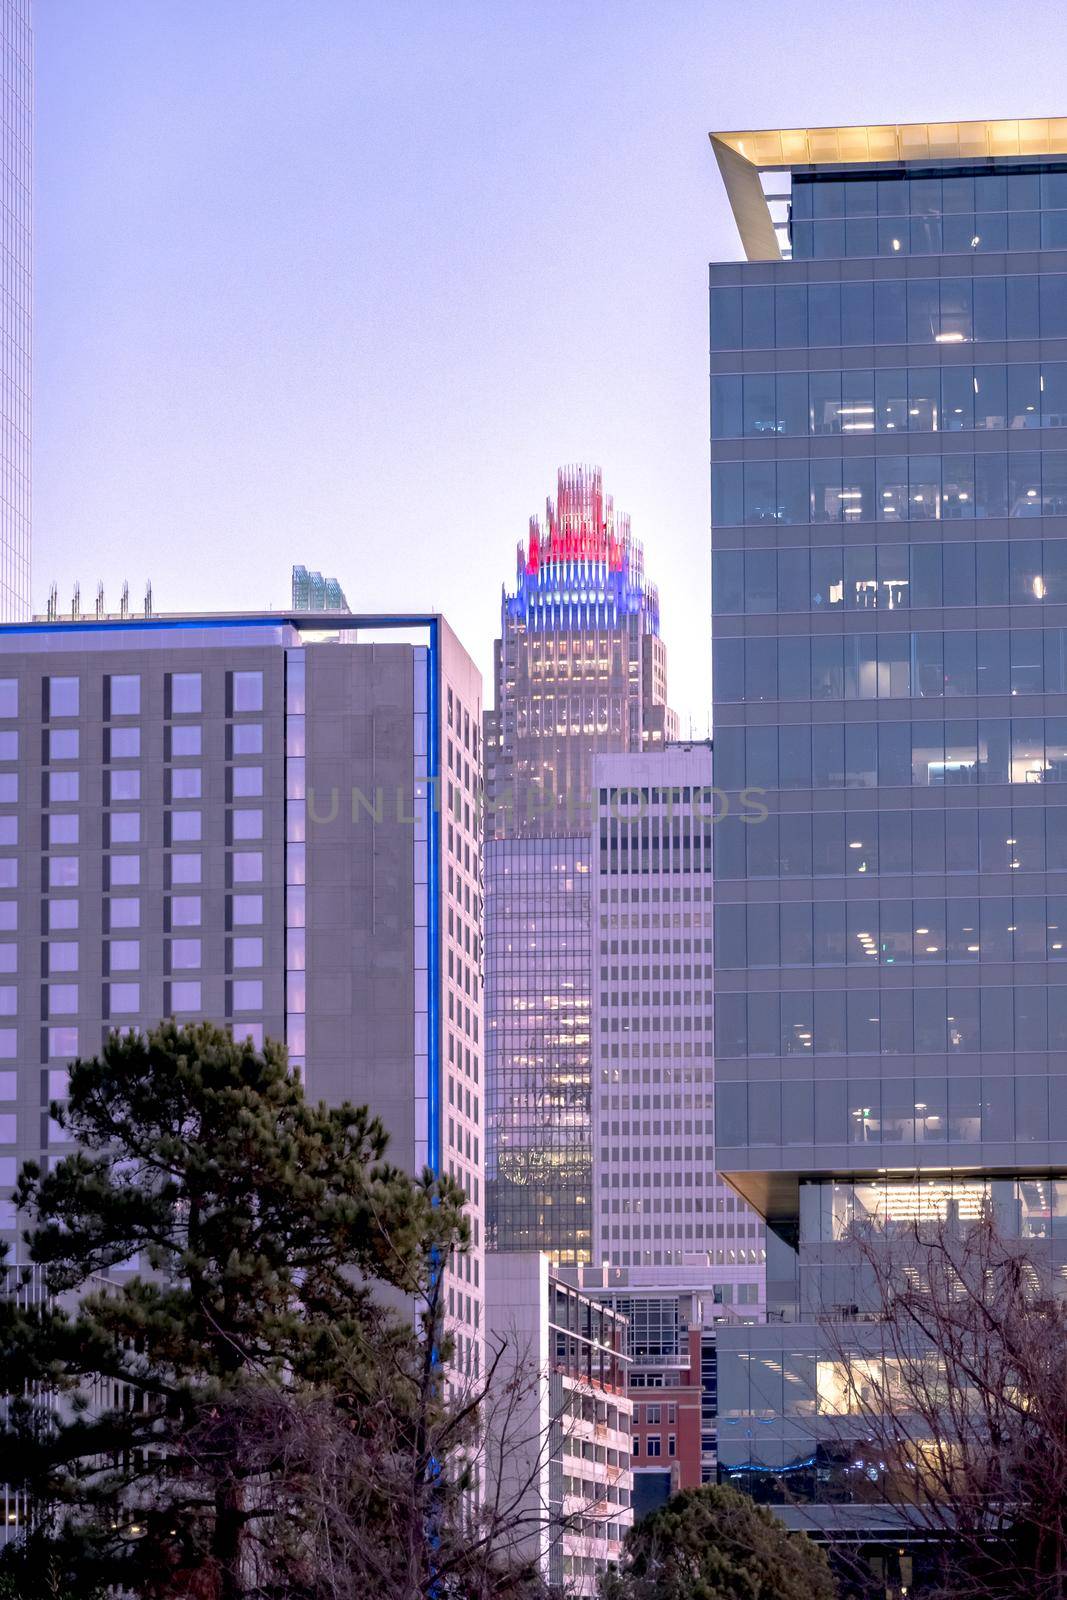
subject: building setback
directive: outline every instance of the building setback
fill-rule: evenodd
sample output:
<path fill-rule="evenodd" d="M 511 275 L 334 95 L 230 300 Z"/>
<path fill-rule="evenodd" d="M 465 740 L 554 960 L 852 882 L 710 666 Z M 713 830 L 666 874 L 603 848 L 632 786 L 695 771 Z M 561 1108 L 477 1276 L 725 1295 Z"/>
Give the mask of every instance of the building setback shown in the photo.
<path fill-rule="evenodd" d="M 18 1162 L 64 1154 L 60 1132 L 48 1117 L 48 1100 L 64 1096 L 67 1061 L 96 1052 L 112 1028 L 151 1027 L 163 1017 L 224 1023 L 239 1037 L 284 1039 L 314 1098 L 369 1104 L 390 1131 L 390 1158 L 410 1171 L 448 1172 L 465 1186 L 471 1211 L 472 1249 L 447 1272 L 448 1305 L 463 1365 L 481 1371 L 483 1280 L 482 1036 L 478 738 L 481 679 L 442 617 L 355 618 L 330 633 L 304 613 L 12 625 L 0 631 L 0 1028 L 0 1189 L 10 1192 Z M 13 1243 L 16 1220 L 9 1208 L 0 1220 Z"/>
<path fill-rule="evenodd" d="M 712 137 L 748 260 L 711 266 L 712 455 L 716 785 L 734 796 L 755 787 L 769 811 L 759 827 L 732 815 L 716 828 L 716 1134 L 718 1167 L 768 1221 L 768 1326 L 720 1333 L 720 1471 L 767 1500 L 817 1500 L 797 1517 L 871 1528 L 892 1519 L 878 1465 L 849 1443 L 829 1445 L 818 1421 L 842 1406 L 842 1370 L 828 1346 L 827 1323 L 856 1316 L 864 1298 L 845 1234 L 854 1221 L 887 1233 L 913 1217 L 966 1219 L 990 1204 L 1023 1237 L 1055 1237 L 1067 1210 L 1067 936 L 1067 400 L 1067 121 L 1040 120 L 719 134 Z"/>
<path fill-rule="evenodd" d="M 645 583 L 641 548 L 603 490 L 600 469 L 573 467 L 560 470 L 556 502 L 548 502 L 545 528 L 532 518 L 527 546 L 519 546 L 515 592 L 503 595 L 501 634 L 495 653 L 496 701 L 485 717 L 486 803 L 486 883 L 489 1227 L 494 1248 L 544 1250 L 557 1262 L 575 1264 L 591 1259 L 590 1010 L 589 942 L 591 926 L 589 829 L 593 754 L 657 748 L 676 733 L 676 718 L 666 703 L 666 665 L 655 589 Z"/>

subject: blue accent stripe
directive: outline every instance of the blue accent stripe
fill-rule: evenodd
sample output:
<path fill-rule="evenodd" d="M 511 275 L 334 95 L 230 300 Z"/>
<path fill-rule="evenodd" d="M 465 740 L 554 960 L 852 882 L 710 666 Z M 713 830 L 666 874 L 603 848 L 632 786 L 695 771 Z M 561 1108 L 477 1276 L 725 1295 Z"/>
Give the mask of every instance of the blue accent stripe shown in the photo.
<path fill-rule="evenodd" d="M 11 635 L 86 632 L 105 632 L 221 629 L 247 627 L 278 627 L 290 625 L 298 629 L 321 632 L 332 630 L 367 628 L 394 629 L 424 626 L 434 630 L 437 620 L 434 614 L 398 615 L 367 615 L 296 612 L 277 612 L 258 615 L 240 614 L 232 616 L 213 614 L 197 617 L 168 618 L 88 619 L 0 624 L 0 639 Z"/>
<path fill-rule="evenodd" d="M 430 618 L 430 641 L 426 656 L 427 672 L 428 881 L 427 937 L 428 941 L 427 976 L 427 1027 L 428 1111 L 427 1164 L 436 1175 L 441 1174 L 441 1084 L 440 1005 L 441 966 L 440 933 L 441 837 L 444 825 L 444 798 L 440 792 L 440 692 L 438 619 Z"/>

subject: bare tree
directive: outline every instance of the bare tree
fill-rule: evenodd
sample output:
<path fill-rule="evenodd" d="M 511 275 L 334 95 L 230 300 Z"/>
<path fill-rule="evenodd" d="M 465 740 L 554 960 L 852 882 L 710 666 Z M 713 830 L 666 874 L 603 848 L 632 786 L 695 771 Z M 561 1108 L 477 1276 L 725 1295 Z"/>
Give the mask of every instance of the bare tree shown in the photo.
<path fill-rule="evenodd" d="M 867 1321 L 831 1327 L 832 1384 L 823 1384 L 821 1406 L 837 1414 L 826 1427 L 864 1455 L 907 1525 L 942 1548 L 940 1592 L 948 1600 L 1066 1600 L 1067 1577 L 1067 1286 L 1048 1261 L 1020 1241 L 1004 1239 L 989 1214 L 969 1224 L 954 1220 L 898 1226 L 894 1232 L 854 1231 L 852 1241 L 873 1294 L 874 1315 Z"/>

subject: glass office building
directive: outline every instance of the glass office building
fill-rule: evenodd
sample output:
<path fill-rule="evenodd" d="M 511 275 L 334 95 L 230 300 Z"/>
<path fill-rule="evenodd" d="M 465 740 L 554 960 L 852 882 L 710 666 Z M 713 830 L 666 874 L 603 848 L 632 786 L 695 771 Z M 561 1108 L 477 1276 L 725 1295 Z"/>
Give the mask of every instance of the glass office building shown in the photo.
<path fill-rule="evenodd" d="M 1006 1227 L 1053 1242 L 1063 1229 L 1067 1128 L 1067 120 L 728 133 L 711 138 L 748 260 L 711 266 L 713 576 L 716 785 L 768 807 L 764 822 L 737 803 L 716 830 L 715 1021 L 718 1167 L 769 1221 L 768 1328 L 725 1331 L 720 1342 L 721 1470 L 772 1499 L 811 1494 L 843 1505 L 892 1500 L 868 1462 L 820 1455 L 818 1416 L 833 1410 L 835 1375 L 814 1319 L 852 1312 L 858 1291 L 842 1234 L 854 1216 L 888 1227 L 911 1216 L 968 1216 L 992 1202 Z"/>
<path fill-rule="evenodd" d="M 3 178 L 0 214 L 3 222 L 1 250 L 5 291 L 0 300 L 0 356 L 2 439 L 0 447 L 0 623 L 28 618 L 31 610 L 31 376 L 32 226 L 33 45 L 31 0 L 6 0 L 0 11 L 0 117 L 4 134 L 0 162 Z"/>
<path fill-rule="evenodd" d="M 616 511 L 597 467 L 571 466 L 558 471 L 556 498 L 547 500 L 545 521 L 531 517 L 527 542 L 518 546 L 515 591 L 502 594 L 501 635 L 495 645 L 495 702 L 484 718 L 486 939 L 487 1201 L 489 1240 L 497 1250 L 542 1249 L 559 1265 L 589 1262 L 592 1236 L 591 1021 L 591 790 L 594 754 L 659 749 L 677 733 L 677 718 L 667 704 L 666 651 L 659 633 L 659 593 L 645 578 L 642 547 L 631 535 L 628 515 Z"/>

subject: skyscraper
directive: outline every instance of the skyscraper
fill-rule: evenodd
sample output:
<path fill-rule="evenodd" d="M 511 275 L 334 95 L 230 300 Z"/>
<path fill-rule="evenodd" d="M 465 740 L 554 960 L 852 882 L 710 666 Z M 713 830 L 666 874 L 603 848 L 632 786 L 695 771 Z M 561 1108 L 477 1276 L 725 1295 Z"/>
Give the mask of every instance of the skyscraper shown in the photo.
<path fill-rule="evenodd" d="M 309 571 L 303 564 L 292 566 L 291 581 L 291 601 L 293 609 L 299 611 L 345 611 L 349 609 L 346 598 L 337 578 L 325 577 L 318 571 Z"/>
<path fill-rule="evenodd" d="M 591 998 L 590 804 L 593 754 L 659 748 L 676 733 L 676 719 L 666 702 L 666 660 L 659 634 L 658 595 L 644 580 L 642 549 L 604 491 L 600 470 L 572 466 L 560 470 L 556 502 L 548 501 L 545 526 L 531 518 L 528 545 L 519 545 L 516 589 L 503 595 L 501 634 L 495 653 L 496 700 L 485 719 L 486 817 L 486 990 L 488 1133 L 487 1180 L 490 1240 L 499 1249 L 537 1248 L 567 1265 L 589 1260 L 591 1245 L 590 1021 Z"/>
<path fill-rule="evenodd" d="M 369 1105 L 390 1132 L 389 1159 L 417 1174 L 427 1167 L 455 1178 L 468 1194 L 473 1248 L 446 1271 L 447 1307 L 463 1366 L 481 1367 L 484 1279 L 478 790 L 479 674 L 442 617 L 348 617 L 333 631 L 303 612 L 69 621 L 0 627 L 0 1187 L 0 1230 L 14 1246 L 18 1222 L 8 1201 L 20 1159 L 47 1160 L 70 1149 L 47 1107 L 64 1096 L 69 1060 L 97 1052 L 111 1028 L 151 1027 L 165 1016 L 216 1021 L 240 1036 L 283 1038 L 315 1099 Z"/>
<path fill-rule="evenodd" d="M 1056 1238 L 1067 1208 L 1067 615 L 1067 119 L 729 133 L 712 136 L 748 261 L 711 266 L 716 785 L 730 794 L 730 814 L 716 828 L 716 1148 L 719 1167 L 769 1222 L 768 1301 L 778 1321 L 720 1334 L 720 1469 L 770 1500 L 808 1496 L 825 1503 L 810 1516 L 876 1525 L 887 1489 L 862 1448 L 827 1444 L 818 1420 L 842 1409 L 842 1372 L 827 1346 L 826 1320 L 853 1317 L 865 1298 L 846 1231 L 858 1219 L 881 1231 L 914 1217 L 972 1217 L 988 1204 L 1022 1236 Z M 746 786 L 761 790 L 767 821 L 747 826 L 738 803 Z"/>
<path fill-rule="evenodd" d="M 0 300 L 2 398 L 3 441 L 0 450 L 0 622 L 28 619 L 31 609 L 31 385 L 33 61 L 32 0 L 6 0 L 0 10 L 0 113 L 3 129 L 2 255 L 5 291 Z"/>

